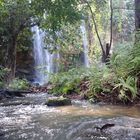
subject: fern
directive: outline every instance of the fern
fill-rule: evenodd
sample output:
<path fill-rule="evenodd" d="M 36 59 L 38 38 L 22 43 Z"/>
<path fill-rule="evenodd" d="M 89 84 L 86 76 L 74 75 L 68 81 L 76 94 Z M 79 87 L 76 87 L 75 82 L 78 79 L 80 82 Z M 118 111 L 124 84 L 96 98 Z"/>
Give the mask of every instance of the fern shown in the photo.
<path fill-rule="evenodd" d="M 114 89 L 119 89 L 120 95 L 119 93 L 119 98 L 123 100 L 124 99 L 129 99 L 131 102 L 131 100 L 128 94 L 126 93 L 130 92 L 132 97 L 132 100 L 136 98 L 137 96 L 137 90 L 138 92 L 137 85 L 137 78 L 136 78 L 129 76 L 125 79 L 121 78 L 119 79 L 119 83 L 115 85 Z"/>

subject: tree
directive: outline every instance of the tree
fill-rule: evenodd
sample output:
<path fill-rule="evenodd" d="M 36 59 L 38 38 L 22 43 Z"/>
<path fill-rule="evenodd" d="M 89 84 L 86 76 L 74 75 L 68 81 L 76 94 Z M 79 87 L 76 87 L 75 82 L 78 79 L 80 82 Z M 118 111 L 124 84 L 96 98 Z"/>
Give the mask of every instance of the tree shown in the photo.
<path fill-rule="evenodd" d="M 54 0 L 56 1 L 48 0 L 30 0 L 32 1 L 26 0 L 1 0 L 0 3 L 0 47 L 4 50 L 5 54 L 4 59 L 4 66 L 11 70 L 10 71 L 8 81 L 9 81 L 15 77 L 16 65 L 17 40 L 19 35 L 27 28 L 30 28 L 36 25 L 40 26 L 42 28 L 46 28 L 54 31 L 60 28 L 62 22 L 69 22 L 73 23 L 74 22 L 78 19 L 79 15 L 76 0 L 69 1 L 65 0 Z"/>
<path fill-rule="evenodd" d="M 103 43 L 99 34 L 99 33 L 95 17 L 95 13 L 93 12 L 92 7 L 89 1 L 88 0 L 84 0 L 84 1 L 87 5 L 87 7 L 88 7 L 91 14 L 91 16 L 94 26 L 97 37 L 102 51 L 102 61 L 103 63 L 107 62 L 110 54 L 110 50 L 112 46 L 112 42 L 113 36 L 112 37 L 113 29 L 113 27 L 112 29 L 113 25 L 113 7 L 112 0 L 110 0 L 110 40 L 108 44 L 107 42 L 105 48 L 103 44 Z M 107 1 L 101 1 L 101 5 L 104 5 L 106 2 Z"/>
<path fill-rule="evenodd" d="M 22 0 L 24 1 L 16 0 L 17 1 L 9 0 L 4 0 L 2 6 L 0 7 L 1 13 L 0 12 L 0 16 L 1 34 L 0 32 L 1 48 L 2 46 L 5 51 L 4 64 L 5 68 L 6 67 L 10 70 L 9 75 L 9 80 L 14 78 L 15 77 L 16 63 L 16 55 L 17 43 L 17 39 L 19 35 L 25 28 L 30 27 L 34 25 L 34 22 L 31 21 L 31 17 L 34 17 L 35 15 L 34 11 L 31 10 L 31 4 L 29 4 L 28 0 Z M 36 21 L 36 25 L 37 24 L 39 20 Z"/>
<path fill-rule="evenodd" d="M 135 21 L 136 29 L 139 30 L 140 28 L 140 0 L 135 0 Z"/>

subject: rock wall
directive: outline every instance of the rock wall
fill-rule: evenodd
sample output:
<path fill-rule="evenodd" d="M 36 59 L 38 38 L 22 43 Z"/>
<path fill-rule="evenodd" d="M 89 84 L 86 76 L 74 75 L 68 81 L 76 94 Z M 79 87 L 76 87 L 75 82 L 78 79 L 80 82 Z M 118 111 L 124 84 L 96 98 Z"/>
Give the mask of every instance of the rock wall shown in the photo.
<path fill-rule="evenodd" d="M 17 52 L 17 63 L 16 72 L 16 76 L 20 78 L 25 78 L 30 81 L 33 82 L 34 80 L 34 60 L 33 53 L 32 49 L 29 50 Z"/>

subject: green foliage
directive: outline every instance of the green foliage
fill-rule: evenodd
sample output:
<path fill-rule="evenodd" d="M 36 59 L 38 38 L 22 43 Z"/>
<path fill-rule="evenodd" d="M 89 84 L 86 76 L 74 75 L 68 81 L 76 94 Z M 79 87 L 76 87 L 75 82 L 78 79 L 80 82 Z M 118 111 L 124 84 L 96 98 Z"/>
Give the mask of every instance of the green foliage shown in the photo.
<path fill-rule="evenodd" d="M 111 78 L 110 70 L 105 66 L 103 66 L 95 65 L 95 66 L 90 68 L 86 68 L 72 69 L 67 72 L 62 72 L 51 76 L 50 81 L 54 86 L 54 87 L 51 92 L 53 93 L 62 94 L 67 94 L 71 93 L 86 94 L 86 95 L 88 98 L 92 98 L 96 96 L 97 94 L 103 92 L 101 91 L 108 92 L 111 90 L 109 85 L 113 85 L 115 80 L 114 76 L 112 76 L 113 78 Z M 105 84 L 109 84 L 106 86 L 105 88 Z M 85 86 L 86 88 L 86 89 L 84 88 Z M 114 78 L 114 82 L 113 79 Z"/>
<path fill-rule="evenodd" d="M 31 45 L 29 40 L 31 39 L 31 31 L 29 31 L 30 28 L 37 25 L 43 29 L 45 30 L 45 29 L 53 31 L 53 32 L 60 29 L 59 28 L 63 25 L 62 24 L 70 22 L 71 23 L 75 23 L 80 17 L 79 9 L 77 6 L 78 1 L 76 0 L 69 1 L 65 0 L 54 0 L 56 1 L 48 0 L 2 0 L 0 4 L 0 46 L 1 50 L 0 55 L 3 57 L 0 57 L 0 61 L 6 66 L 8 65 L 8 69 L 9 67 L 13 73 L 15 66 L 10 64 L 15 62 L 12 62 L 8 61 L 10 55 L 12 61 L 16 58 L 16 50 L 25 50 L 28 48 L 26 47 Z M 18 45 L 18 49 L 17 48 Z"/>
<path fill-rule="evenodd" d="M 119 42 L 120 40 L 120 42 L 124 40 L 124 41 L 128 41 L 130 40 L 135 29 L 135 12 L 134 1 L 132 0 L 127 0 L 123 1 L 117 0 L 113 0 L 114 13 L 113 16 L 113 24 L 114 32 L 117 36 L 116 35 L 116 40 L 117 38 Z"/>
<path fill-rule="evenodd" d="M 80 25 L 81 24 L 79 21 L 78 23 L 72 24 L 72 25 L 68 23 L 66 24 L 62 24 L 61 27 L 58 32 L 53 33 L 49 32 L 47 33 L 46 38 L 46 42 L 49 48 L 50 44 L 52 46 L 60 46 L 60 50 L 62 46 L 63 49 L 68 49 L 71 45 L 72 49 L 77 49 L 81 48 L 82 44 Z"/>
<path fill-rule="evenodd" d="M 110 61 L 110 65 L 112 69 L 117 76 L 118 77 L 125 77 L 129 74 L 130 70 L 130 62 L 132 59 L 132 55 L 129 55 L 133 47 L 133 44 L 131 43 L 127 44 L 127 43 L 123 44 L 120 44 L 116 46 L 114 51 L 111 57 Z"/>
<path fill-rule="evenodd" d="M 57 61 L 59 64 L 59 70 L 61 71 L 65 71 L 74 67 L 77 67 L 78 65 L 82 65 L 80 60 L 82 52 L 83 52 L 82 41 L 80 26 L 81 23 L 79 22 L 77 23 L 72 25 L 68 23 L 67 24 L 63 24 L 59 31 L 53 33 L 48 31 L 45 38 L 46 43 L 46 47 L 45 48 L 51 53 L 59 53 L 60 57 L 58 61 Z"/>
<path fill-rule="evenodd" d="M 110 61 L 110 65 L 115 74 L 119 77 L 121 77 L 125 78 L 129 75 L 138 76 L 140 71 L 140 45 L 139 45 L 140 43 L 138 41 L 134 44 L 129 42 L 129 44 L 127 43 L 116 46 L 114 51 L 111 57 Z"/>
<path fill-rule="evenodd" d="M 7 74 L 9 71 L 8 69 L 1 66 L 0 67 L 0 88 L 3 88 L 5 85 L 5 78 Z"/>
<path fill-rule="evenodd" d="M 135 37 L 136 37 L 134 46 L 133 47 L 130 53 L 130 54 L 132 57 L 131 61 L 130 62 L 131 66 L 130 64 L 130 70 L 131 68 L 130 74 L 136 76 L 134 75 L 139 76 L 140 74 L 140 30 L 138 33 L 137 31 Z"/>
<path fill-rule="evenodd" d="M 49 29 L 53 31 L 59 30 L 59 29 L 61 26 L 61 24 L 66 23 L 68 22 L 73 24 L 74 23 L 81 18 L 81 14 L 80 10 L 78 6 L 79 4 L 79 0 L 53 0 L 55 1 L 49 0 L 37 0 L 37 1 L 35 0 L 34 2 L 40 5 L 41 9 L 39 10 L 44 9 L 44 11 L 46 11 L 45 21 L 43 22 L 42 22 L 41 26 L 45 28 L 45 29 Z"/>
<path fill-rule="evenodd" d="M 137 96 L 138 90 L 137 83 L 137 79 L 140 73 L 140 44 L 139 40 L 136 40 L 135 44 L 133 43 L 127 43 L 117 46 L 112 55 L 110 60 L 110 64 L 111 68 L 115 74 L 117 76 L 118 80 L 114 86 L 115 88 L 113 89 L 118 89 L 119 93 L 119 98 L 122 100 L 126 100 L 133 101 Z M 139 39 L 139 36 L 138 37 Z"/>
<path fill-rule="evenodd" d="M 83 69 L 78 70 L 76 69 L 72 69 L 67 72 L 63 72 L 51 75 L 50 78 L 50 80 L 49 80 L 54 86 L 54 87 L 51 92 L 57 94 L 66 94 L 72 91 L 77 90 L 77 88 L 83 77 L 82 76 Z"/>
<path fill-rule="evenodd" d="M 120 78 L 118 83 L 115 85 L 114 89 L 118 89 L 120 94 L 119 93 L 119 98 L 122 100 L 128 101 L 126 100 L 133 101 L 133 98 L 134 100 L 137 96 L 138 91 L 137 86 L 137 78 L 136 78 L 129 76 L 125 79 L 121 78 Z"/>
<path fill-rule="evenodd" d="M 136 44 L 131 43 L 127 43 L 118 45 L 115 49 L 110 59 L 110 63 L 108 66 L 100 64 L 99 63 L 95 64 L 89 68 L 83 69 L 85 68 L 74 69 L 70 70 L 67 72 L 63 72 L 56 74 L 51 77 L 50 81 L 54 84 L 53 93 L 66 94 L 74 92 L 76 92 L 80 94 L 86 94 L 86 95 L 89 99 L 98 97 L 98 94 L 109 94 L 113 96 L 113 94 L 118 94 L 119 99 L 125 102 L 127 101 L 132 102 L 136 99 L 138 91 L 137 82 L 137 76 L 139 75 L 140 67 L 139 68 L 140 59 L 139 46 L 140 46 L 138 42 L 134 43 Z M 82 86 L 86 86 L 86 89 L 82 88 Z"/>
<path fill-rule="evenodd" d="M 112 70 L 107 67 L 108 66 L 103 65 L 99 66 L 101 65 L 95 65 L 94 63 L 94 67 L 92 67 L 86 72 L 90 83 L 89 86 L 88 95 L 89 93 L 89 98 L 93 98 L 97 96 L 102 92 L 105 93 L 110 93 L 111 95 L 112 87 L 113 89 L 115 82 L 116 84 L 117 79 L 116 75 L 111 71 Z M 90 75 L 89 73 L 90 70 Z"/>
<path fill-rule="evenodd" d="M 11 82 L 8 87 L 9 88 L 15 90 L 25 90 L 29 88 L 29 83 L 26 79 L 22 79 L 16 78 L 12 81 Z"/>
<path fill-rule="evenodd" d="M 119 90 L 119 96 L 121 100 L 131 100 L 135 98 L 137 94 L 137 90 L 136 83 L 137 79 L 136 77 L 140 75 L 140 37 L 138 32 L 136 35 L 136 40 L 135 44 L 128 42 L 129 43 L 124 42 L 116 46 L 114 51 L 110 59 L 110 63 L 108 67 L 97 64 L 94 63 L 92 67 L 87 69 L 81 68 L 70 69 L 78 65 L 73 65 L 75 62 L 79 64 L 80 55 L 82 51 L 82 40 L 81 40 L 79 24 L 82 24 L 78 20 L 84 19 L 87 24 L 86 26 L 91 26 L 92 33 L 95 34 L 93 27 L 93 21 L 91 21 L 91 14 L 87 6 L 86 2 L 82 2 L 78 0 L 19 0 L 0 0 L 0 45 L 1 51 L 0 62 L 5 64 L 5 57 L 8 61 L 10 54 L 14 54 L 15 49 L 10 49 L 12 43 L 17 44 L 18 48 L 16 48 L 17 51 L 26 50 L 29 45 L 30 47 L 32 32 L 31 34 L 30 28 L 37 25 L 45 31 L 47 32 L 46 42 L 50 45 L 46 48 L 53 52 L 59 51 L 60 56 L 60 60 L 63 64 L 61 72 L 50 76 L 50 81 L 54 86 L 51 92 L 59 94 L 67 94 L 73 92 L 86 92 L 89 98 L 96 97 L 98 93 L 111 93 L 113 88 Z M 128 35 L 131 34 L 134 29 L 134 11 L 127 10 L 122 13 L 122 9 L 115 9 L 115 7 L 121 8 L 120 4 L 120 0 L 113 0 L 113 19 L 114 41 L 123 38 L 120 42 L 123 40 L 128 40 Z M 89 3 L 93 12 L 98 31 L 101 38 L 103 44 L 107 44 L 110 30 L 109 21 L 110 23 L 109 0 L 90 0 Z M 29 83 L 24 79 L 20 79 L 16 78 L 9 84 L 9 88 L 16 89 L 28 89 Z M 94 45 L 91 43 L 92 48 L 89 48 L 91 52 L 96 52 L 100 55 L 99 49 L 97 49 L 98 45 L 97 41 L 97 37 L 93 37 Z M 3 86 L 3 83 L 7 69 L 0 68 L 0 87 Z M 133 4 L 131 0 L 127 0 L 125 4 L 124 3 L 124 8 L 133 8 Z M 87 89 L 81 89 L 81 83 L 84 88 L 85 85 Z M 74 62 L 71 66 L 70 62 Z M 49 47 L 54 45 L 54 48 Z M 69 70 L 65 72 L 68 68 Z M 117 34 L 115 37 L 115 33 Z"/>
<path fill-rule="evenodd" d="M 86 73 L 89 75 L 87 75 L 89 79 L 90 82 L 89 87 L 89 93 L 90 97 L 94 96 L 102 91 L 101 82 L 101 80 L 103 76 L 103 70 L 102 72 L 103 69 L 98 67 L 97 65 L 95 66 L 90 69 L 90 73 Z"/>
<path fill-rule="evenodd" d="M 7 70 L 8 69 L 4 69 L 3 67 L 0 67 L 0 80 L 2 81 Z"/>
<path fill-rule="evenodd" d="M 30 28 L 27 28 L 23 30 L 24 31 L 20 33 L 17 39 L 17 51 L 19 52 L 23 52 L 24 54 L 24 52 L 29 50 L 30 48 L 31 50 L 32 43 L 32 39 L 31 38 L 33 33 L 32 33 Z"/>

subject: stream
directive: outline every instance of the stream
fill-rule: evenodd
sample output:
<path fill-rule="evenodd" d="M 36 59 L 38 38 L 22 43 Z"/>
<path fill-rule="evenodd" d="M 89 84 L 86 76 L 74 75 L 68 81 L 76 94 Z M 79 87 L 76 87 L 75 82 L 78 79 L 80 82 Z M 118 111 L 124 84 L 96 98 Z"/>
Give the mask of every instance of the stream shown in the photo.
<path fill-rule="evenodd" d="M 140 108 L 136 106 L 134 107 L 129 107 L 106 105 L 93 105 L 85 101 L 75 101 L 77 100 L 72 101 L 73 106 L 53 107 L 48 107 L 44 104 L 46 100 L 50 95 L 43 93 L 38 94 L 28 94 L 24 97 L 20 98 L 6 99 L 4 101 L 0 101 L 0 140 L 140 140 Z M 94 127 L 101 127 L 108 123 L 116 125 L 103 131 L 97 129 Z"/>

